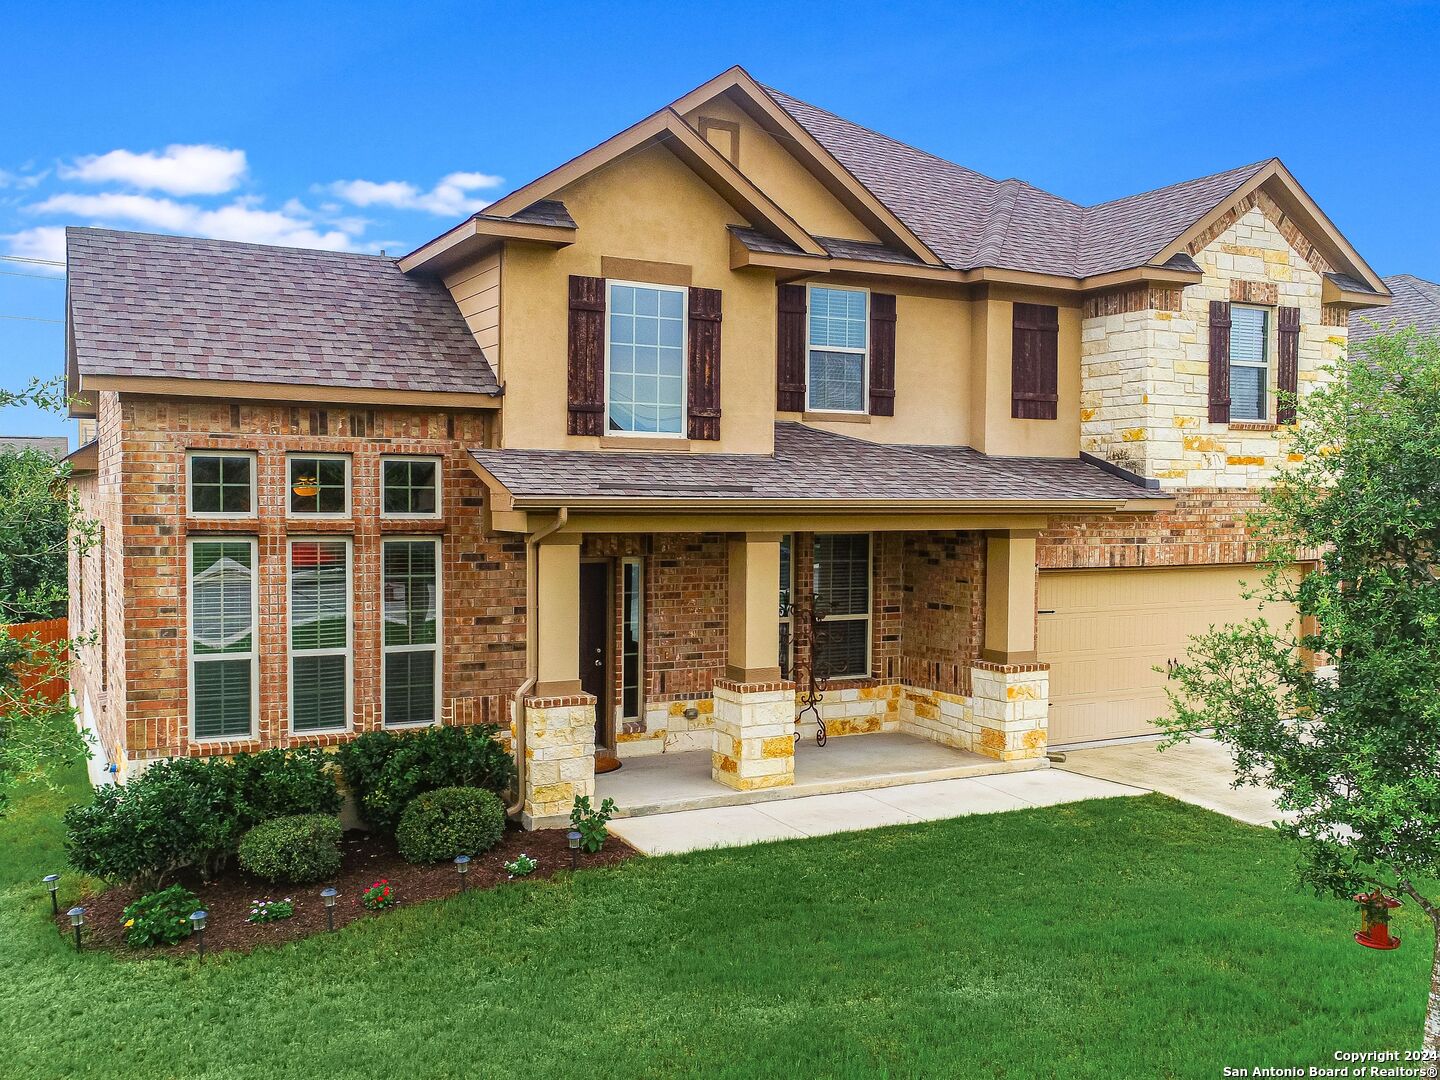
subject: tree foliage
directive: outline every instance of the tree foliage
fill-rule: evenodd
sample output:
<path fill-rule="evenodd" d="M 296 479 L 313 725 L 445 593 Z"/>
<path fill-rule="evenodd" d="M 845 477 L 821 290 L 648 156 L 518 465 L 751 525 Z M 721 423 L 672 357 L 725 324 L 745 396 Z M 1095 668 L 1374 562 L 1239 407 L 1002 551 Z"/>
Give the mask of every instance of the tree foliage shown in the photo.
<path fill-rule="evenodd" d="M 1321 386 L 1298 401 L 1298 424 L 1287 440 L 1293 466 L 1267 492 L 1250 525 L 1267 545 L 1267 574 L 1256 595 L 1297 609 L 1302 620 L 1284 627 L 1260 619 L 1216 629 L 1193 639 L 1186 661 L 1173 671 L 1173 714 L 1164 724 L 1177 739 L 1208 728 L 1234 752 L 1239 783 L 1270 784 L 1291 820 L 1279 826 L 1300 845 L 1302 878 L 1319 890 L 1346 897 L 1375 886 L 1409 898 L 1440 924 L 1440 910 L 1425 890 L 1440 874 L 1440 587 L 1436 574 L 1440 536 L 1440 340 L 1410 330 L 1366 342 Z M 1440 1039 L 1439 967 L 1426 1035 L 1428 1046 Z M 1315 566 L 1301 579 L 1292 573 L 1296 562 Z"/>

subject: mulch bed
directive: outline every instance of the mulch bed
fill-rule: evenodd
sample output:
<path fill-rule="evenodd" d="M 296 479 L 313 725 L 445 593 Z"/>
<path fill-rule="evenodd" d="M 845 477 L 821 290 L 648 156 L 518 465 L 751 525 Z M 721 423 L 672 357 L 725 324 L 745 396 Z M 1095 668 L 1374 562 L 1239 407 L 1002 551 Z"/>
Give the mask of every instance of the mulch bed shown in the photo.
<path fill-rule="evenodd" d="M 460 891 L 460 877 L 452 862 L 417 867 L 401 859 L 391 840 L 361 831 L 350 831 L 342 840 L 342 868 L 334 880 L 306 886 L 275 886 L 246 875 L 233 864 L 219 878 L 208 883 L 182 876 L 180 881 L 194 892 L 209 915 L 205 941 L 207 952 L 231 950 L 246 952 L 260 946 L 288 942 L 326 930 L 326 915 L 319 891 L 328 885 L 339 890 L 333 917 L 336 929 L 358 919 L 382 916 L 388 911 L 454 895 Z M 565 829 L 526 831 L 511 827 L 497 846 L 473 859 L 466 879 L 469 890 L 495 888 L 509 881 L 502 864 L 523 853 L 538 861 L 536 870 L 524 880 L 538 880 L 569 869 L 571 857 Z M 192 938 L 170 947 L 134 949 L 125 944 L 122 933 L 123 909 L 141 894 L 139 889 L 122 885 L 79 901 L 86 909 L 85 946 L 109 948 L 137 958 L 162 954 L 189 955 L 196 949 Z M 613 834 L 600 852 L 580 854 L 580 870 L 615 865 L 639 854 Z M 289 919 L 263 924 L 247 923 L 252 899 L 292 899 L 296 913 Z M 360 905 L 361 892 L 381 878 L 388 879 L 398 899 L 390 908 L 372 912 Z M 73 934 L 64 909 L 54 921 L 64 935 Z"/>

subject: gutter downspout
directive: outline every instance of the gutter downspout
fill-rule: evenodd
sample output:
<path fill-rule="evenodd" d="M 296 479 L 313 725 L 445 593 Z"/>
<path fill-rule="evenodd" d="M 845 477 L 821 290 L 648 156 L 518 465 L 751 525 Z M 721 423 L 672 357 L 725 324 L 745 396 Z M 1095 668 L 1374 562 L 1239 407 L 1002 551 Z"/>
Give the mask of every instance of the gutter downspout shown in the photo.
<path fill-rule="evenodd" d="M 521 814 L 525 802 L 526 746 L 527 721 L 524 703 L 526 697 L 536 684 L 538 676 L 538 546 L 540 542 L 563 527 L 568 521 L 569 512 L 567 507 L 561 507 L 554 522 L 527 537 L 526 550 L 527 603 L 526 614 L 525 679 L 513 695 L 514 737 L 513 742 L 517 776 L 517 801 L 506 809 L 507 817 L 515 818 Z"/>

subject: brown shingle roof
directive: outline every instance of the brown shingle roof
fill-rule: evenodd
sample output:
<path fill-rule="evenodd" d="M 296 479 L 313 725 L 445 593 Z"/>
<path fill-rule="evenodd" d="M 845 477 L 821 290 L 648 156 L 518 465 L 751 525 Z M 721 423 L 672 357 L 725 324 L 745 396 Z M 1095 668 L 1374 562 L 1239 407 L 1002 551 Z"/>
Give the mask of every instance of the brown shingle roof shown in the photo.
<path fill-rule="evenodd" d="M 518 499 L 554 499 L 560 502 L 580 498 L 648 499 L 714 502 L 792 500 L 798 505 L 817 500 L 896 503 L 905 501 L 1016 502 L 1116 501 L 1164 496 L 1076 459 L 990 457 L 966 447 L 923 447 L 873 443 L 790 422 L 776 422 L 774 455 L 504 449 L 471 451 L 474 460 Z"/>
<path fill-rule="evenodd" d="M 1384 277 L 1383 281 L 1394 297 L 1389 308 L 1355 310 L 1349 315 L 1349 337 L 1352 342 L 1360 342 L 1389 331 L 1412 326 L 1426 334 L 1440 334 L 1440 284 L 1412 275 L 1404 274 Z"/>
<path fill-rule="evenodd" d="M 1143 265 L 1266 165 L 1264 161 L 1086 208 L 1016 179 L 996 180 L 860 126 L 768 87 L 772 98 L 937 255 L 954 269 L 989 267 L 1083 277 Z"/>
<path fill-rule="evenodd" d="M 402 274 L 393 258 L 88 228 L 67 228 L 68 295 L 75 357 L 80 375 L 150 376 L 433 392 L 497 393 L 496 377 L 447 290 L 436 280 Z"/>

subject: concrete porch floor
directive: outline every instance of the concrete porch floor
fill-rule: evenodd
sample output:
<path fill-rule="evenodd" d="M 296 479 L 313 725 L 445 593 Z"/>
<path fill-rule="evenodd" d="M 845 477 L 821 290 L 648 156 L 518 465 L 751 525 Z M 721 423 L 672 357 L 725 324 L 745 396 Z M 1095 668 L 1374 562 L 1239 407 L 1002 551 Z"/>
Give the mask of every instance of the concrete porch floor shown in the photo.
<path fill-rule="evenodd" d="M 763 803 L 826 794 L 861 791 L 994 774 L 1031 771 L 1048 767 L 1046 758 L 1003 762 L 905 734 L 883 733 L 830 738 L 825 748 L 816 746 L 812 738 L 801 740 L 796 752 L 794 786 L 743 792 L 728 788 L 712 779 L 710 751 L 681 752 L 626 759 L 620 770 L 595 777 L 597 801 L 612 797 L 618 806 L 618 817 L 638 817 L 695 809 Z"/>

